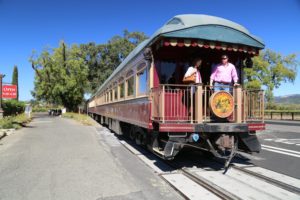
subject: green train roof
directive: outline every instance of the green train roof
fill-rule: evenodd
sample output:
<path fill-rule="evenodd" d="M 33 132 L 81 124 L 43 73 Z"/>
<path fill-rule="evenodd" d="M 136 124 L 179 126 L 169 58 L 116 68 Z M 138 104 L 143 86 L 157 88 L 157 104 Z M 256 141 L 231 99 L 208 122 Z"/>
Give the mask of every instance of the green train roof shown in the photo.
<path fill-rule="evenodd" d="M 108 82 L 115 76 L 135 57 L 144 49 L 154 43 L 158 37 L 179 38 L 187 38 L 202 39 L 217 42 L 226 42 L 228 43 L 245 45 L 260 49 L 264 49 L 264 42 L 259 38 L 253 35 L 244 27 L 234 22 L 218 17 L 206 15 L 194 14 L 184 14 L 175 16 L 169 20 L 166 24 L 159 29 L 148 39 L 139 44 L 124 60 L 116 69 L 104 83 L 99 88 L 94 96 L 105 87 Z"/>

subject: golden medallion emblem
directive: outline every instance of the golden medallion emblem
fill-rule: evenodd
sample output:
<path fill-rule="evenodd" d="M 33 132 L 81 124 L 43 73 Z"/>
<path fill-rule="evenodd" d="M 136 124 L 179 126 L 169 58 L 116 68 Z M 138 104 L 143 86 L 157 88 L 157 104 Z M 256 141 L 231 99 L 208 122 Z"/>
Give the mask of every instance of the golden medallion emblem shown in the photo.
<path fill-rule="evenodd" d="M 220 91 L 215 93 L 210 97 L 210 107 L 212 111 L 217 117 L 222 118 L 226 118 L 230 116 L 233 112 L 234 108 L 234 101 L 233 96 L 229 93 L 224 91 Z"/>

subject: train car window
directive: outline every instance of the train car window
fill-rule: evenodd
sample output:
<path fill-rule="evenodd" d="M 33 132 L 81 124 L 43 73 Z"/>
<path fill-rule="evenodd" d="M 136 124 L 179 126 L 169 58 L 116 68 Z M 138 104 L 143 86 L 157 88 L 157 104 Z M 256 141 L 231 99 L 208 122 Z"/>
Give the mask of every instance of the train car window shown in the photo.
<path fill-rule="evenodd" d="M 114 92 L 114 99 L 115 101 L 118 100 L 118 87 L 115 87 Z"/>
<path fill-rule="evenodd" d="M 109 93 L 110 95 L 110 102 L 114 101 L 113 100 L 113 91 L 111 89 Z"/>
<path fill-rule="evenodd" d="M 134 95 L 134 77 L 133 76 L 127 80 L 127 96 L 131 96 Z"/>
<path fill-rule="evenodd" d="M 147 70 L 145 69 L 141 71 L 138 74 L 138 95 L 143 95 L 147 93 Z"/>
<path fill-rule="evenodd" d="M 121 83 L 119 87 L 120 87 L 120 98 L 124 98 L 125 94 L 125 83 L 123 83 L 125 82 Z"/>

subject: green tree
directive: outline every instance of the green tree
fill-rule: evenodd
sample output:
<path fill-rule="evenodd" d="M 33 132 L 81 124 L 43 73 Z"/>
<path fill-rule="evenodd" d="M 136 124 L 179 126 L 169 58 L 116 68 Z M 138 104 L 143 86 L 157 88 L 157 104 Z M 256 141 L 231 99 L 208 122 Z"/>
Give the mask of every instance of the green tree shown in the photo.
<path fill-rule="evenodd" d="M 297 58 L 296 54 L 292 54 L 284 56 L 271 50 L 261 51 L 260 55 L 253 58 L 253 68 L 245 68 L 245 84 L 247 88 L 259 89 L 263 87 L 266 89 L 265 94 L 267 102 L 268 107 L 272 106 L 274 101 L 274 97 L 273 92 L 275 88 L 279 88 L 282 83 L 290 82 L 293 83 L 296 77 L 297 73 L 297 68 L 299 64 L 296 58 Z"/>
<path fill-rule="evenodd" d="M 17 86 L 17 97 L 16 99 L 18 102 L 19 98 L 19 92 L 18 77 L 18 68 L 15 64 L 13 71 L 12 82 L 12 84 Z"/>
<path fill-rule="evenodd" d="M 82 58 L 82 53 L 80 48 L 76 45 L 70 46 L 72 47 L 67 47 L 65 43 L 61 42 L 58 48 L 48 49 L 44 49 L 41 55 L 37 56 L 33 55 L 30 59 L 32 66 L 36 73 L 34 84 L 34 91 L 32 91 L 33 96 L 38 100 L 43 100 L 50 103 L 57 105 L 61 105 L 65 106 L 68 110 L 72 111 L 76 110 L 78 105 L 83 101 L 85 90 L 87 83 L 88 68 L 85 62 Z"/>
<path fill-rule="evenodd" d="M 106 43 L 104 44 L 96 44 L 92 42 L 78 46 L 74 44 L 72 47 L 68 48 L 64 42 L 61 42 L 58 48 L 45 48 L 38 56 L 34 51 L 30 59 L 32 66 L 36 73 L 34 84 L 34 89 L 32 93 L 36 100 L 40 100 L 48 103 L 57 105 L 61 104 L 70 110 L 75 110 L 79 104 L 83 101 L 83 97 L 85 93 L 93 93 L 108 77 L 116 68 L 137 45 L 147 38 L 146 34 L 139 32 L 129 32 L 125 29 L 123 36 L 115 36 Z"/>
<path fill-rule="evenodd" d="M 88 66 L 89 70 L 88 75 L 89 87 L 89 92 L 93 93 L 108 77 L 116 68 L 126 57 L 136 46 L 147 38 L 145 34 L 141 32 L 130 32 L 125 30 L 122 37 L 118 35 L 113 37 L 105 44 L 101 44 L 97 45 L 93 42 L 86 44 L 81 44 L 80 47 L 82 51 L 83 58 L 86 62 Z"/>

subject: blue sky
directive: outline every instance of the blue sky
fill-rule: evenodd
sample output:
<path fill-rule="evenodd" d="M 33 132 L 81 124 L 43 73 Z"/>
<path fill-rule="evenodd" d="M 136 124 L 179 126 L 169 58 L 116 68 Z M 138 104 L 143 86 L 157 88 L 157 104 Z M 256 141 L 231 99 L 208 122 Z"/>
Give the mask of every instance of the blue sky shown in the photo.
<path fill-rule="evenodd" d="M 3 82 L 11 82 L 12 70 L 14 65 L 18 65 L 19 71 L 20 100 L 28 100 L 32 98 L 30 92 L 33 88 L 34 73 L 28 61 L 33 49 L 39 52 L 45 47 L 56 47 L 61 39 L 65 40 L 69 44 L 90 42 L 103 43 L 116 34 L 121 34 L 125 28 L 131 31 L 141 31 L 149 35 L 153 33 L 169 19 L 175 15 L 188 13 L 213 15 L 225 18 L 239 23 L 264 40 L 267 48 L 286 54 L 295 53 L 300 54 L 300 0 L 251 0 L 246 1 L 236 0 L 164 0 L 156 1 L 128 0 L 124 1 L 118 0 L 101 1 L 91 0 L 0 0 L 0 73 L 7 74 Z M 276 96 L 300 93 L 300 69 L 294 84 L 284 84 L 274 92 Z"/>

